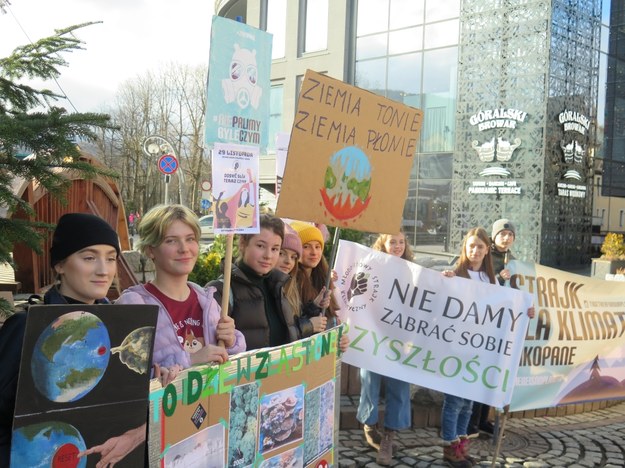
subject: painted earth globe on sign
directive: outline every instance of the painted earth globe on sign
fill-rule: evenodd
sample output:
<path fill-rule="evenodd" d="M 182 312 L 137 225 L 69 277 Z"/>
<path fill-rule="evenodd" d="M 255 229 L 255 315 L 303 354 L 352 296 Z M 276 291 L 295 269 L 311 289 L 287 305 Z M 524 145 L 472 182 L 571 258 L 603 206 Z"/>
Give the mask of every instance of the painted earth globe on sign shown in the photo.
<path fill-rule="evenodd" d="M 27 426 L 14 430 L 11 451 L 11 466 L 20 467 L 28 467 L 79 468 L 86 467 L 87 457 L 78 458 L 77 456 L 80 451 L 86 450 L 86 445 L 79 431 L 70 424 L 54 421 L 50 421 Z"/>
<path fill-rule="evenodd" d="M 348 220 L 358 217 L 367 207 L 371 198 L 370 194 L 371 182 L 371 165 L 367 155 L 360 149 L 354 146 L 350 146 L 341 149 L 332 155 L 324 177 L 324 186 L 321 192 L 324 205 L 329 213 L 338 220 Z"/>
<path fill-rule="evenodd" d="M 101 379 L 108 365 L 110 354 L 110 338 L 104 323 L 95 315 L 82 311 L 66 313 L 57 318 L 41 333 L 34 348 L 31 363 L 31 370 L 35 386 L 40 393 L 50 400 L 56 402 L 71 402 L 80 399 L 92 390 Z"/>

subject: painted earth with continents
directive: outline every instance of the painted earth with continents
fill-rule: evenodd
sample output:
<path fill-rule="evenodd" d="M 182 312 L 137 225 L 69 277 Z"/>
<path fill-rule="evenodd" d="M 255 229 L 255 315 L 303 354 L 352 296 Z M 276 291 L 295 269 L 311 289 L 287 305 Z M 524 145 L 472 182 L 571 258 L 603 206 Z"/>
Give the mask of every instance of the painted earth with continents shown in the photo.
<path fill-rule="evenodd" d="M 14 430 L 11 450 L 11 467 L 28 467 L 81 468 L 86 467 L 87 457 L 77 458 L 78 452 L 86 450 L 85 442 L 77 429 L 69 424 L 56 421 L 34 424 Z"/>
<path fill-rule="evenodd" d="M 56 402 L 70 402 L 78 400 L 91 391 L 101 379 L 107 367 L 110 356 L 110 341 L 109 334 L 103 322 L 95 315 L 82 311 L 68 313 L 59 317 L 46 327 L 37 340 L 31 360 L 31 370 L 35 386 L 40 393 L 50 400 Z"/>

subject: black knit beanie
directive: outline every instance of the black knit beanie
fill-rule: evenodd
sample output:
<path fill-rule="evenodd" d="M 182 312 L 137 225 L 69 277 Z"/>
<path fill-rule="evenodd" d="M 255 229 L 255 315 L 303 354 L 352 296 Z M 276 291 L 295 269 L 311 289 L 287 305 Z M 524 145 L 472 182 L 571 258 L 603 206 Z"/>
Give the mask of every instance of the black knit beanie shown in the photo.
<path fill-rule="evenodd" d="M 115 230 L 105 221 L 99 217 L 91 214 L 83 213 L 70 213 L 62 215 L 59 220 L 53 235 L 52 244 L 50 250 L 50 262 L 52 267 L 72 254 L 92 245 L 97 245 L 101 244 L 113 246 L 116 250 L 118 255 L 120 255 L 120 249 L 118 236 Z"/>

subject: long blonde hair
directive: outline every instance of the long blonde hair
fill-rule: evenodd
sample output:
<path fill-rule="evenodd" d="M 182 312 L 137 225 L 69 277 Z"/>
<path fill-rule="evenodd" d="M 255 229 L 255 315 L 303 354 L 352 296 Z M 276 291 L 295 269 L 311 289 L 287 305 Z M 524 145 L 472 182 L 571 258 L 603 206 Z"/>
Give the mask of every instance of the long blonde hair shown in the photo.
<path fill-rule="evenodd" d="M 392 234 L 379 234 L 378 238 L 377 238 L 372 247 L 372 249 L 383 252 L 387 253 L 385 245 L 388 240 L 394 235 Z M 405 247 L 404 252 L 400 258 L 405 259 L 403 260 L 413 261 L 414 255 L 411 247 L 409 243 L 408 239 L 403 230 L 400 230 L 399 234 L 403 235 L 405 243 Z"/>
<path fill-rule="evenodd" d="M 294 267 L 289 273 L 289 278 L 286 282 L 283 289 L 284 294 L 286 298 L 292 309 L 295 316 L 300 316 L 301 314 L 302 302 L 299 290 L 299 286 L 297 282 L 297 277 L 299 262 L 299 256 L 297 262 L 296 260 Z"/>

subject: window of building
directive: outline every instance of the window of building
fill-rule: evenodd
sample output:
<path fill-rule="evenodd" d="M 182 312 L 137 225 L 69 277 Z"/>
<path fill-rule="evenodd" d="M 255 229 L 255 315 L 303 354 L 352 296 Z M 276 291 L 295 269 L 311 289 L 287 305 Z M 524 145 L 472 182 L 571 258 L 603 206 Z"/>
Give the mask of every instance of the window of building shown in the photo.
<path fill-rule="evenodd" d="M 424 10 L 425 4 L 424 0 L 391 0 L 390 9 L 390 29 L 397 29 L 415 25 L 423 24 L 424 18 Z"/>
<path fill-rule="evenodd" d="M 459 19 L 447 21 L 425 25 L 424 46 L 427 49 L 442 47 L 458 44 L 459 38 Z"/>
<path fill-rule="evenodd" d="M 455 123 L 457 84 L 460 0 L 357 0 L 358 12 L 356 28 L 356 57 L 354 81 L 356 85 L 389 98 L 423 110 L 424 118 L 417 156 L 416 155 L 403 214 L 403 228 L 413 244 L 438 249 L 447 247 L 452 169 L 452 153 L 455 142 Z"/>
<path fill-rule="evenodd" d="M 305 14 L 300 20 L 300 34 L 303 35 L 303 43 L 300 49 L 300 53 L 307 53 L 325 50 L 327 49 L 328 35 L 329 7 L 328 0 L 300 0 L 300 14 Z"/>
<path fill-rule="evenodd" d="M 417 27 L 413 28 L 409 28 L 391 32 L 389 34 L 389 40 L 388 53 L 392 55 L 421 50 L 423 47 L 423 27 Z"/>
<path fill-rule="evenodd" d="M 358 0 L 357 35 L 361 36 L 388 30 L 389 8 L 389 0 Z"/>
<path fill-rule="evenodd" d="M 388 74 L 387 93 L 388 97 L 410 105 L 420 107 L 422 64 L 422 52 L 414 53 L 395 56 L 388 59 L 388 68 L 393 71 Z"/>
<path fill-rule="evenodd" d="M 365 59 L 385 56 L 387 54 L 388 46 L 388 33 L 384 32 L 385 33 L 371 35 L 357 38 L 356 57 L 357 60 L 361 60 Z"/>
<path fill-rule="evenodd" d="M 460 5 L 460 0 L 426 0 L 425 11 L 425 20 L 427 23 L 437 21 L 459 17 Z"/>
<path fill-rule="evenodd" d="M 272 59 L 285 58 L 286 36 L 287 0 L 267 0 L 267 31 L 273 35 L 272 48 Z"/>
<path fill-rule="evenodd" d="M 270 112 L 268 130 L 269 130 L 268 147 L 267 149 L 271 151 L 275 151 L 275 135 L 282 130 L 282 120 L 283 98 L 283 92 L 284 90 L 282 82 L 276 84 L 272 84 L 270 91 Z"/>
<path fill-rule="evenodd" d="M 364 89 L 386 96 L 386 69 L 387 59 L 385 58 L 356 62 L 356 85 Z"/>
<path fill-rule="evenodd" d="M 619 217 L 619 227 L 623 227 L 624 223 L 624 218 L 625 212 L 624 210 L 620 210 Z"/>

